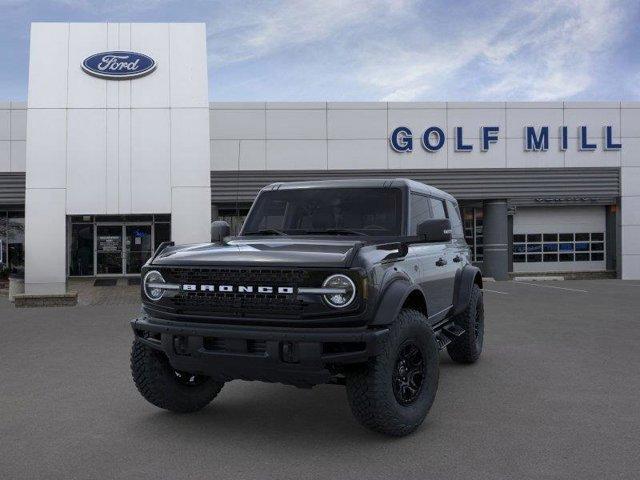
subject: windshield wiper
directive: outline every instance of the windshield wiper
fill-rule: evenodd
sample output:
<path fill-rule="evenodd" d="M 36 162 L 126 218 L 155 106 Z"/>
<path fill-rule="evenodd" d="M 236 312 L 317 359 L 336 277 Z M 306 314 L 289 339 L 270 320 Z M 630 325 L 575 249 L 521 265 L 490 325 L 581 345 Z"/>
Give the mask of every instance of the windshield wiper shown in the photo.
<path fill-rule="evenodd" d="M 331 229 L 312 231 L 305 231 L 302 233 L 309 234 L 320 234 L 341 235 L 341 234 L 352 235 L 365 236 L 366 234 L 355 230 L 342 228 L 331 228 Z"/>
<path fill-rule="evenodd" d="M 287 236 L 287 234 L 279 230 L 275 229 L 263 229 L 261 230 L 253 231 L 244 233 L 244 235 L 276 235 Z"/>

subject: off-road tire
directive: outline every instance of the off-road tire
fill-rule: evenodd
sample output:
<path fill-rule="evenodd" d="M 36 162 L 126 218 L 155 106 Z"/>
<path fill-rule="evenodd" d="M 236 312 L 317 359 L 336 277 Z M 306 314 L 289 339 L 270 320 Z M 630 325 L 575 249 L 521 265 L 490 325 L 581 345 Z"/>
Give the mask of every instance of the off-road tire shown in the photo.
<path fill-rule="evenodd" d="M 484 330 L 484 315 L 483 294 L 478 285 L 474 284 L 471 291 L 469 302 L 465 310 L 459 314 L 454 319 L 454 323 L 464 329 L 465 333 L 460 336 L 447 346 L 447 351 L 452 360 L 459 363 L 475 363 L 479 358 L 481 354 L 483 346 Z"/>
<path fill-rule="evenodd" d="M 131 368 L 133 380 L 138 390 L 144 398 L 152 404 L 160 408 L 179 413 L 189 413 L 198 411 L 205 407 L 218 395 L 224 384 L 207 377 L 198 376 L 198 382 L 194 384 L 186 384 L 180 381 L 178 376 L 163 352 L 151 348 L 136 340 L 133 344 L 131 354 Z"/>
<path fill-rule="evenodd" d="M 382 345 L 381 352 L 378 356 L 370 358 L 366 364 L 355 366 L 346 373 L 346 390 L 351 409 L 357 420 L 369 429 L 392 436 L 402 436 L 412 433 L 422 424 L 434 401 L 438 385 L 439 371 L 438 348 L 434 333 L 423 314 L 413 309 L 403 309 L 396 320 L 391 326 L 389 334 Z M 393 378 L 399 354 L 408 341 L 415 344 L 421 352 L 425 368 L 420 389 L 414 402 L 408 405 L 401 404 L 394 393 Z"/>

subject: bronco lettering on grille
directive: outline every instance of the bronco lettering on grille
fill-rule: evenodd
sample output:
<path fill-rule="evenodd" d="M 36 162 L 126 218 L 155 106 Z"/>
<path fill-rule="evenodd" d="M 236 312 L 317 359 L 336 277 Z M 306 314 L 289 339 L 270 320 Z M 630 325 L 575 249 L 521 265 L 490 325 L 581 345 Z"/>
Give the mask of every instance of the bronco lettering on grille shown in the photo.
<path fill-rule="evenodd" d="M 209 285 L 203 284 L 199 285 L 195 284 L 182 284 L 180 287 L 181 290 L 186 291 L 216 292 L 225 293 L 253 293 L 257 291 L 257 293 L 270 294 L 276 293 L 279 294 L 285 294 L 289 295 L 294 293 L 294 288 L 287 286 L 276 287 L 268 286 L 250 286 L 240 285 L 236 286 L 232 285 Z"/>

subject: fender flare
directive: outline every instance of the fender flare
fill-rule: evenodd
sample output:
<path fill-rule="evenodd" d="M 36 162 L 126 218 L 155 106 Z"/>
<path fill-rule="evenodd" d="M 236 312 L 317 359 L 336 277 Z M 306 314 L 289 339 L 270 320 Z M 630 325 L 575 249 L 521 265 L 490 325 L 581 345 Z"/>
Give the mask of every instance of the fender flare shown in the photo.
<path fill-rule="evenodd" d="M 482 289 L 483 287 L 482 274 L 479 268 L 478 268 L 469 264 L 466 265 L 456 273 L 454 292 L 454 304 L 453 315 L 457 315 L 463 312 L 467 306 L 470 298 L 472 286 L 476 284 Z"/>
<path fill-rule="evenodd" d="M 422 291 L 417 285 L 410 283 L 405 277 L 396 277 L 390 281 L 384 290 L 381 299 L 378 303 L 373 319 L 370 325 L 388 325 L 393 323 L 396 319 L 400 311 L 406 300 L 413 292 L 418 291 L 425 301 L 426 306 L 426 300 Z"/>

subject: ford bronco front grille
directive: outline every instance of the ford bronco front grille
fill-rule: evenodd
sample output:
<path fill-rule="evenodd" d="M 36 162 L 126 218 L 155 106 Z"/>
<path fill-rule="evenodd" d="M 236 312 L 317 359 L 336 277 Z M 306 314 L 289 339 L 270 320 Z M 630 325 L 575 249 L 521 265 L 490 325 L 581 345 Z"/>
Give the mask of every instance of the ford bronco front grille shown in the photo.
<path fill-rule="evenodd" d="M 199 284 L 205 283 L 239 285 L 255 284 L 276 286 L 279 285 L 296 286 L 304 284 L 309 275 L 307 271 L 299 269 L 267 269 L 245 268 L 234 269 L 228 268 L 216 268 L 197 267 L 193 268 L 175 268 L 163 269 L 163 276 L 166 272 L 165 281 L 184 284 L 194 283 Z"/>
<path fill-rule="evenodd" d="M 180 311 L 224 316 L 259 317 L 267 317 L 274 316 L 290 318 L 299 318 L 305 311 L 307 303 L 296 294 L 298 287 L 309 284 L 309 275 L 307 271 L 298 269 L 214 268 L 199 267 L 191 268 L 164 268 L 162 272 L 166 282 L 197 287 L 192 291 L 181 290 L 168 299 L 171 306 Z M 238 286 L 253 286 L 253 292 L 238 292 Z M 272 293 L 260 293 L 257 286 L 274 288 Z M 290 287 L 294 293 L 278 293 L 278 287 Z M 202 291 L 201 285 L 216 286 L 216 291 Z M 217 287 L 223 285 L 229 287 L 231 291 L 218 291 Z"/>

